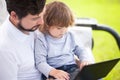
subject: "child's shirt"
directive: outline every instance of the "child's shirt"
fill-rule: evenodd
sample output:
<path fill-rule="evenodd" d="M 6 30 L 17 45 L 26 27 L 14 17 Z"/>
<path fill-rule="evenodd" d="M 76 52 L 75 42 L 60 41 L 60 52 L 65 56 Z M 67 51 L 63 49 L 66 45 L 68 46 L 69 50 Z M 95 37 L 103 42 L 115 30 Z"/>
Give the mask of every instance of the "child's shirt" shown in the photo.
<path fill-rule="evenodd" d="M 54 38 L 49 35 L 45 34 L 47 35 L 45 35 L 42 33 L 38 31 L 37 34 L 37 38 L 35 42 L 35 53 L 36 65 L 39 70 L 40 71 L 45 75 L 46 75 L 47 78 L 48 76 L 48 75 L 51 70 L 51 69 L 56 68 L 61 66 L 66 65 L 76 64 L 74 57 L 74 55 L 77 55 L 80 60 L 80 61 L 84 61 L 83 60 L 89 61 L 89 56 L 86 54 L 88 54 L 81 45 L 77 44 L 77 43 L 74 36 L 71 32 L 68 31 L 65 35 L 62 36 L 64 37 L 57 39 L 59 38 Z"/>

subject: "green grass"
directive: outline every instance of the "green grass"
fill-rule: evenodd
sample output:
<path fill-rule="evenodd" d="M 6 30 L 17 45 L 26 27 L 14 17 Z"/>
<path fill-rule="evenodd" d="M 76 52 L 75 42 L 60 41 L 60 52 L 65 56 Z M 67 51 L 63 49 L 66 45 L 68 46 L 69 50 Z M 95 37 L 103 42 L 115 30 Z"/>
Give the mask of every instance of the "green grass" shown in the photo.
<path fill-rule="evenodd" d="M 120 33 L 120 1 L 118 0 L 60 0 L 66 3 L 71 9 L 72 10 L 76 17 L 80 17 L 95 18 L 98 22 L 100 24 L 104 24 L 109 26 L 115 30 L 119 35 Z M 93 31 L 93 36 L 95 43 L 93 51 L 93 53 L 95 57 L 96 62 L 105 61 L 103 60 L 108 60 L 120 57 L 120 50 L 119 50 L 115 40 L 114 39 L 109 33 L 102 31 Z M 120 61 L 113 69 L 104 79 L 105 80 L 120 80 L 120 69 L 119 65 L 120 67 Z M 47 0 L 49 1 L 51 0 Z"/>

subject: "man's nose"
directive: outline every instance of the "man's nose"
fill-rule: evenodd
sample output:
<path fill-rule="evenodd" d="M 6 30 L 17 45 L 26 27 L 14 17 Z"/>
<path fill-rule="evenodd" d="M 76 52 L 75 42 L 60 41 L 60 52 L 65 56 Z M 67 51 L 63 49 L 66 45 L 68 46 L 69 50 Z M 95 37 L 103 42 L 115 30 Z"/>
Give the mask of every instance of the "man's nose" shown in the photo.
<path fill-rule="evenodd" d="M 37 23 L 38 24 L 43 25 L 44 23 L 43 19 L 39 19 Z"/>

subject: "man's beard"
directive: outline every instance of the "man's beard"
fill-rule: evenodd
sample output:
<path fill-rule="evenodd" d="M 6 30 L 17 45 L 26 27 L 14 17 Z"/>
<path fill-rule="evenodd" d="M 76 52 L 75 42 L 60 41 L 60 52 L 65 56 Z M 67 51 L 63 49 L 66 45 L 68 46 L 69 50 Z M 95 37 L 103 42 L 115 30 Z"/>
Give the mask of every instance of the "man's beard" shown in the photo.
<path fill-rule="evenodd" d="M 32 32 L 36 30 L 37 30 L 40 25 L 33 26 L 31 29 L 25 29 L 23 25 L 22 27 L 21 21 L 20 21 L 17 26 L 18 26 L 18 29 L 22 31 L 27 31 Z"/>

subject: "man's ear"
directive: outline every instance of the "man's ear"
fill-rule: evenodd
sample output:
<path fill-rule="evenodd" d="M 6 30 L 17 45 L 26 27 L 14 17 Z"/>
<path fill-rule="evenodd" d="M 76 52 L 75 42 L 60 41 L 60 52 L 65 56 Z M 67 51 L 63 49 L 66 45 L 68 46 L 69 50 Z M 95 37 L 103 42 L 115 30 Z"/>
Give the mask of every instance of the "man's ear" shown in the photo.
<path fill-rule="evenodd" d="M 19 21 L 18 15 L 15 13 L 17 12 L 11 11 L 10 16 L 10 20 L 15 24 L 17 24 Z"/>

